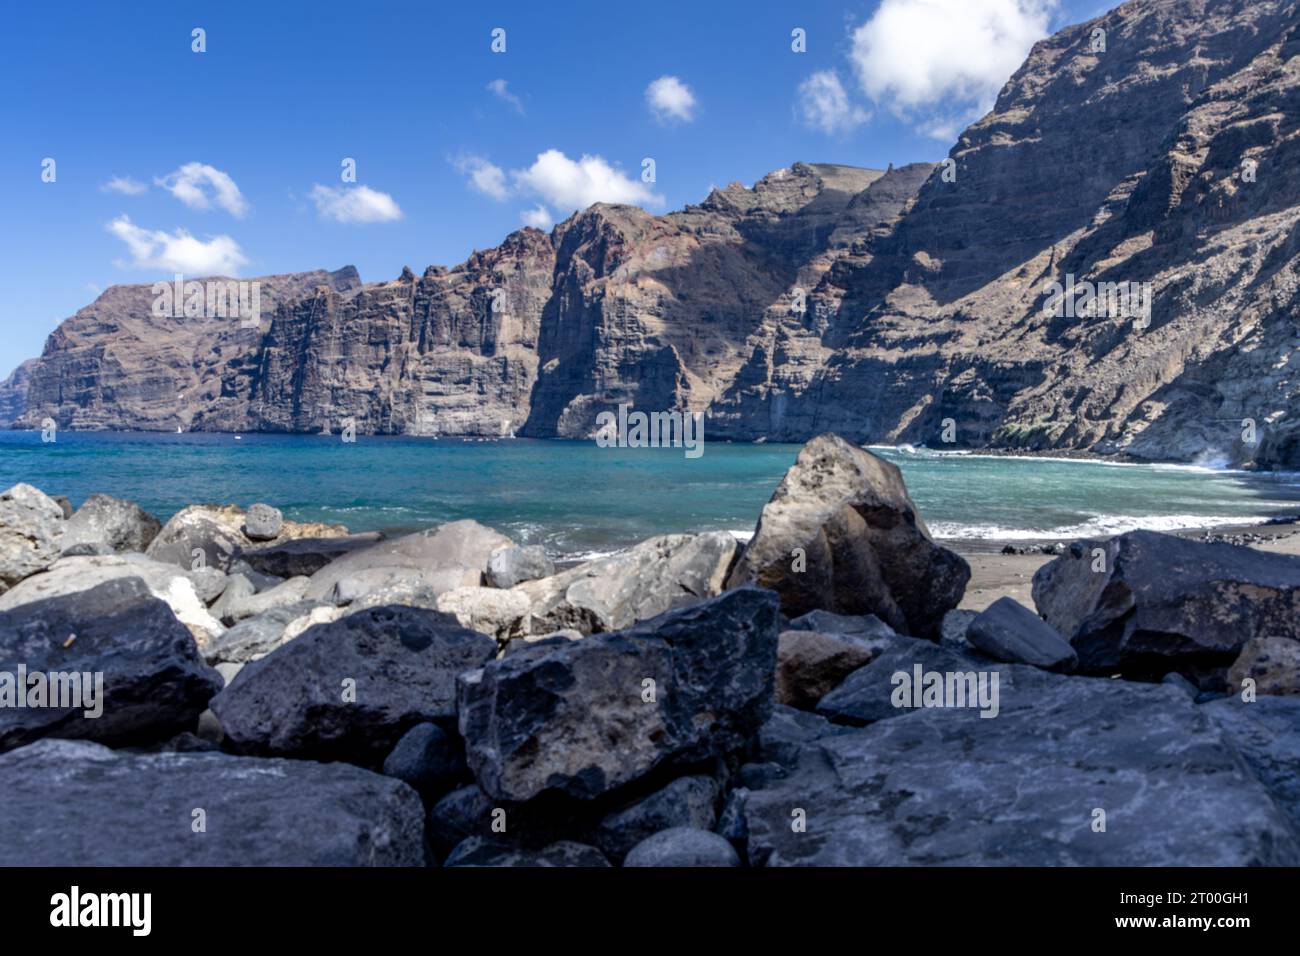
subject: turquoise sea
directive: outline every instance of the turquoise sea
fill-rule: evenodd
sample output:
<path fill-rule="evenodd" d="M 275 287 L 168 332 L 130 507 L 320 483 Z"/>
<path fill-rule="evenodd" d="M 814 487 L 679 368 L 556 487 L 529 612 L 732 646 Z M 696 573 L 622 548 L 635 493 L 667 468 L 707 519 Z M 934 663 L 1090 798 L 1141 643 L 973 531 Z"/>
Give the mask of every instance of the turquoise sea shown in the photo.
<path fill-rule="evenodd" d="M 687 460 L 680 448 L 599 449 L 593 442 L 516 440 L 489 441 L 361 436 L 354 444 L 323 436 L 248 434 L 59 433 L 56 442 L 43 443 L 39 432 L 0 431 L 0 489 L 22 480 L 53 494 L 68 494 L 75 506 L 95 491 L 136 501 L 164 520 L 186 504 L 269 502 L 294 520 L 338 522 L 354 530 L 413 530 L 469 516 L 527 543 L 542 543 L 556 556 L 571 557 L 609 551 L 663 532 L 729 530 L 748 534 L 800 445 L 708 443 L 702 457 Z M 935 536 L 997 547 L 1005 540 L 1105 535 L 1143 526 L 1159 530 L 1262 522 L 1271 517 L 1300 514 L 1300 474 L 1262 475 L 1204 467 L 990 456 L 903 448 L 872 448 L 901 467 L 913 498 Z"/>

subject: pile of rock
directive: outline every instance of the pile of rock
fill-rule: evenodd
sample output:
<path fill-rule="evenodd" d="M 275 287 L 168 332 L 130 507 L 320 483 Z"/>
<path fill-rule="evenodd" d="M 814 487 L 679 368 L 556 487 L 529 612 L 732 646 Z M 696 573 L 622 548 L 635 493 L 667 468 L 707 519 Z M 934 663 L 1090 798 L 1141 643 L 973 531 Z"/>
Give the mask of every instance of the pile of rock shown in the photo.
<path fill-rule="evenodd" d="M 1300 559 L 1140 532 L 1069 546 L 1034 577 L 1035 612 L 1005 597 L 978 614 L 958 608 L 970 569 L 931 539 L 895 468 L 834 435 L 807 444 L 740 550 L 731 534 L 667 535 L 558 573 L 546 554 L 468 520 L 393 539 L 286 521 L 273 507 L 190 506 L 162 525 L 133 504 L 95 495 L 70 516 L 58 501 L 22 484 L 0 495 L 0 838 L 14 863 L 570 866 L 997 864 L 1300 864 L 1300 755 Z M 56 697 L 52 678 L 38 707 L 3 679 L 19 672 L 78 676 L 94 699 Z"/>

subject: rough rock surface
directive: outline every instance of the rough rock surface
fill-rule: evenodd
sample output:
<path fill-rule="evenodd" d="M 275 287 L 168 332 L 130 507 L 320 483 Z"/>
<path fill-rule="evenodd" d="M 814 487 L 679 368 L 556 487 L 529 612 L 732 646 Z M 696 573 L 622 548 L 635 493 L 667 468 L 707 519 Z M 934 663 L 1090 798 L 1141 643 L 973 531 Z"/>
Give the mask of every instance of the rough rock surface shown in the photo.
<path fill-rule="evenodd" d="M 1204 704 L 1204 710 L 1220 727 L 1253 772 L 1268 790 L 1274 801 L 1288 816 L 1300 833 L 1300 697 L 1263 697 L 1251 702 L 1243 702 L 1238 695 Z"/>
<path fill-rule="evenodd" d="M 740 865 L 739 858 L 731 844 L 723 837 L 708 830 L 682 826 L 666 829 L 644 840 L 631 849 L 624 861 L 624 867 L 736 867 Z"/>
<path fill-rule="evenodd" d="M 790 630 L 780 633 L 776 674 L 776 698 L 779 703 L 799 708 L 810 709 L 826 694 L 835 688 L 851 673 L 871 661 L 872 649 L 863 639 L 848 635 L 825 634 L 804 630 Z"/>
<path fill-rule="evenodd" d="M 327 598 L 338 582 L 349 576 L 378 569 L 399 569 L 417 572 L 418 580 L 439 592 L 463 586 L 480 586 L 491 555 L 495 550 L 514 545 L 509 538 L 472 520 L 461 520 L 442 525 L 437 528 L 382 541 L 371 546 L 345 554 L 313 574 L 306 596 L 314 598 Z"/>
<path fill-rule="evenodd" d="M 381 540 L 379 533 L 369 532 L 296 539 L 264 545 L 254 545 L 243 549 L 239 557 L 257 572 L 282 578 L 313 575 L 332 562 L 354 551 L 369 548 Z"/>
<path fill-rule="evenodd" d="M 0 706 L 0 751 L 16 747 L 46 736 L 90 739 L 114 744 L 165 738 L 191 727 L 223 684 L 218 674 L 205 665 L 189 632 L 138 579 L 120 578 L 70 594 L 57 596 L 0 612 L 0 672 L 16 676 L 20 664 L 28 674 L 77 674 L 83 684 L 82 695 L 91 693 L 101 713 L 87 717 L 89 698 L 66 699 L 73 706 Z M 53 686 L 46 704 L 55 703 Z"/>
<path fill-rule="evenodd" d="M 53 499 L 30 485 L 19 483 L 0 493 L 0 595 L 16 584 L 51 565 L 59 556 L 65 531 L 64 511 Z"/>
<path fill-rule="evenodd" d="M 1163 673 L 1199 663 L 1230 665 L 1248 641 L 1260 635 L 1300 640 L 1300 558 L 1224 543 L 1207 543 L 1146 531 L 1133 531 L 1102 542 L 1075 542 L 1065 553 L 1039 569 L 1033 577 L 1033 600 L 1046 622 L 1074 646 L 1081 670 L 1102 671 L 1122 666 L 1128 671 Z"/>
<path fill-rule="evenodd" d="M 613 860 L 621 860 L 637 844 L 663 830 L 678 826 L 712 830 L 716 820 L 720 789 L 718 781 L 711 776 L 691 775 L 677 778 L 653 793 L 617 808 L 606 814 L 592 832 L 589 841 Z"/>
<path fill-rule="evenodd" d="M 999 716 L 987 720 L 969 708 L 929 708 L 802 745 L 796 772 L 750 792 L 743 803 L 750 861 L 757 865 L 1101 865 L 1130 866 L 1297 865 L 1300 845 L 1289 821 L 1208 714 L 1174 687 L 1095 678 L 1057 676 L 1025 665 L 1005 665 Z M 791 826 L 800 809 L 807 826 L 801 833 Z M 1098 809 L 1105 812 L 1105 832 L 1094 829 Z"/>
<path fill-rule="evenodd" d="M 504 548 L 493 553 L 490 557 L 486 574 L 486 581 L 489 586 L 497 588 L 511 588 L 520 583 L 548 577 L 555 574 L 555 566 L 547 556 L 544 548 L 537 545 L 532 546 Z"/>
<path fill-rule="evenodd" d="M 597 848 L 570 841 L 563 841 L 538 849 L 526 849 L 472 835 L 454 848 L 444 863 L 445 867 L 573 867 L 602 868 L 611 866 Z"/>
<path fill-rule="evenodd" d="M 965 637 L 973 647 L 1000 661 L 1028 664 L 1050 670 L 1070 671 L 1077 663 L 1077 655 L 1069 643 L 1033 612 L 1009 597 L 1001 597 L 976 616 L 965 632 Z"/>
<path fill-rule="evenodd" d="M 91 494 L 66 523 L 62 553 L 69 555 L 88 553 L 144 552 L 162 527 L 158 519 L 132 502 L 122 500 L 103 494 Z"/>
<path fill-rule="evenodd" d="M 188 628 L 201 648 L 223 631 L 222 624 L 211 615 L 198 594 L 190 574 L 172 565 L 158 562 L 138 554 L 129 553 L 121 555 L 61 557 L 48 570 L 32 576 L 0 596 L 0 611 L 14 609 L 53 597 L 74 594 L 111 580 L 135 577 L 143 581 L 153 595 L 167 604 L 178 620 Z"/>
<path fill-rule="evenodd" d="M 727 580 L 729 588 L 754 583 L 780 593 L 784 612 L 791 617 L 819 609 L 849 615 L 873 614 L 897 630 L 923 637 L 936 631 L 945 613 L 959 604 L 971 571 L 963 558 L 934 543 L 906 489 L 899 468 L 835 435 L 825 434 L 807 443 L 763 510 L 754 533 Z"/>
<path fill-rule="evenodd" d="M 618 630 L 676 608 L 720 594 L 737 547 L 735 537 L 723 531 L 695 535 L 678 534 L 655 537 L 613 555 L 598 558 L 544 579 L 524 583 L 511 590 L 527 597 L 531 605 L 523 631 L 528 634 L 544 634 L 560 630 L 572 629 L 587 633 Z"/>
<path fill-rule="evenodd" d="M 423 808 L 416 793 L 402 782 L 345 764 L 238 757 L 219 753 L 130 754 L 87 742 L 46 740 L 0 755 L 0 789 L 5 795 L 5 812 L 0 815 L 0 839 L 9 865 L 78 867 L 137 866 L 423 866 Z M 203 810 L 204 832 L 195 832 L 196 809 Z"/>
<path fill-rule="evenodd" d="M 256 503 L 250 506 L 245 517 L 244 532 L 249 539 L 256 541 L 266 541 L 275 539 L 280 533 L 283 527 L 283 516 L 280 511 L 272 506 L 262 503 Z"/>
<path fill-rule="evenodd" d="M 1247 678 L 1253 680 L 1256 693 L 1263 695 L 1300 695 L 1300 641 L 1282 637 L 1255 637 L 1246 643 L 1240 655 L 1229 670 L 1227 678 L 1228 691 L 1235 694 L 1240 693 Z"/>
<path fill-rule="evenodd" d="M 39 359 L 28 359 L 17 366 L 9 376 L 0 382 L 0 428 L 10 428 L 25 413 L 27 405 L 26 400 L 32 371 L 38 363 Z"/>
<path fill-rule="evenodd" d="M 201 646 L 205 657 L 210 663 L 243 663 L 263 656 L 300 635 L 313 625 L 333 622 L 341 616 L 343 612 L 331 605 L 310 601 L 300 601 L 293 604 L 276 606 L 257 615 L 243 620 L 207 641 Z"/>
<path fill-rule="evenodd" d="M 451 722 L 455 715 L 455 679 L 458 674 L 485 664 L 496 652 L 496 644 L 489 637 L 463 628 L 447 616 L 428 610 L 395 607 L 370 609 L 313 627 L 261 659 L 248 663 L 211 704 L 232 748 L 248 753 L 345 760 L 377 766 L 411 727 L 429 721 Z"/>
<path fill-rule="evenodd" d="M 467 776 L 462 743 L 456 735 L 432 723 L 422 723 L 415 726 L 405 733 L 384 761 L 383 772 L 387 775 L 402 779 L 424 795 L 435 795 L 449 789 Z"/>
<path fill-rule="evenodd" d="M 481 671 L 463 675 L 459 683 L 459 724 L 470 766 L 484 792 L 498 799 L 524 801 L 548 791 L 560 791 L 582 799 L 595 798 L 669 761 L 696 761 L 738 749 L 771 712 L 777 641 L 777 599 L 770 591 L 737 589 L 709 601 L 673 611 L 630 629 L 528 650 L 490 662 Z"/>

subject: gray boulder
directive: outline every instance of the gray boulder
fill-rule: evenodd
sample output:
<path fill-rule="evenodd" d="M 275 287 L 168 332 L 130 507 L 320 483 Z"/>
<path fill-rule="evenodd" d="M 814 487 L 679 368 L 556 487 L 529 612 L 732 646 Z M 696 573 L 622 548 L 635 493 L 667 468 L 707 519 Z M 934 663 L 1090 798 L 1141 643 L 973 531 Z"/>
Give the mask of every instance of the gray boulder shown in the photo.
<path fill-rule="evenodd" d="M 736 551 L 736 539 L 726 531 L 694 535 L 677 534 L 655 537 L 616 554 L 594 560 L 543 579 L 520 584 L 509 593 L 523 593 L 531 604 L 523 633 L 544 634 L 572 628 L 586 634 L 623 629 L 669 610 L 719 595 Z"/>
<path fill-rule="evenodd" d="M 144 552 L 161 529 L 161 524 L 157 518 L 134 503 L 102 494 L 91 494 L 67 522 L 63 543 L 63 553 L 68 555 L 131 552 Z"/>
<path fill-rule="evenodd" d="M 203 663 L 190 633 L 139 579 L 123 578 L 106 582 L 86 590 L 0 611 L 0 702 L 5 702 L 5 678 L 24 668 L 28 676 L 29 704 L 32 675 L 63 675 L 69 683 L 74 674 L 82 689 L 79 695 L 61 677 L 59 689 L 51 685 L 44 706 L 17 706 L 17 697 L 0 706 L 0 751 L 18 747 L 44 737 L 79 738 L 115 744 L 162 739 L 191 728 L 222 684 L 220 676 Z M 65 706 L 54 706 L 56 692 Z M 19 692 L 16 679 L 8 694 Z"/>
<path fill-rule="evenodd" d="M 1077 656 L 1070 644 L 1033 612 L 1009 597 L 1001 597 L 977 615 L 967 629 L 966 638 L 972 646 L 998 660 L 1014 663 L 1024 663 L 1049 670 L 1070 671 L 1077 665 Z"/>
<path fill-rule="evenodd" d="M 426 796 L 435 795 L 449 789 L 467 775 L 462 742 L 455 735 L 432 723 L 420 723 L 407 731 L 384 761 L 383 772 L 406 782 Z"/>
<path fill-rule="evenodd" d="M 481 585 L 491 554 L 497 549 L 514 546 L 509 538 L 472 520 L 463 520 L 445 524 L 437 528 L 382 541 L 365 548 L 350 551 L 313 574 L 308 597 L 325 599 L 339 580 L 365 570 L 380 568 L 403 568 L 418 572 L 425 583 L 446 591 L 455 587 Z"/>
<path fill-rule="evenodd" d="M 257 592 L 252 582 L 242 575 L 238 575 L 233 578 L 218 602 L 211 608 L 212 613 L 229 626 L 242 620 L 259 615 L 271 609 L 297 604 L 304 599 L 310 579 L 304 576 L 292 577 L 265 591 Z"/>
<path fill-rule="evenodd" d="M 496 799 L 524 801 L 548 791 L 560 791 L 582 799 L 597 797 L 670 761 L 696 761 L 739 749 L 771 713 L 777 641 L 778 603 L 775 594 L 759 589 L 738 589 L 706 602 L 673 611 L 630 629 L 531 650 L 496 660 L 459 680 L 459 724 L 469 763 L 483 791 Z"/>
<path fill-rule="evenodd" d="M 851 673 L 871 660 L 873 651 L 867 642 L 853 635 L 827 634 L 804 630 L 791 630 L 780 633 L 776 673 L 776 698 L 778 703 L 810 710 L 824 696 L 836 687 Z"/>
<path fill-rule="evenodd" d="M 511 588 L 523 582 L 549 577 L 555 574 L 555 567 L 542 546 L 535 545 L 504 548 L 495 552 L 490 556 L 486 573 L 486 583 L 493 588 Z"/>
<path fill-rule="evenodd" d="M 284 526 L 283 515 L 278 509 L 263 503 L 255 503 L 249 507 L 244 518 L 243 530 L 246 537 L 254 541 L 267 541 L 275 539 L 281 532 Z"/>
<path fill-rule="evenodd" d="M 595 848 L 570 841 L 561 841 L 539 849 L 527 849 L 473 835 L 455 847 L 444 863 L 446 867 L 568 867 L 607 868 L 610 862 Z"/>
<path fill-rule="evenodd" d="M 707 830 L 688 827 L 674 827 L 655 834 L 634 846 L 624 860 L 624 867 L 740 867 L 740 860 L 732 844 L 722 836 Z"/>
<path fill-rule="evenodd" d="M 1277 636 L 1261 636 L 1253 638 L 1245 644 L 1240 654 L 1229 669 L 1227 677 L 1227 690 L 1233 694 L 1241 693 L 1248 678 L 1254 682 L 1255 692 L 1260 695 L 1300 695 L 1300 641 Z"/>
<path fill-rule="evenodd" d="M 753 535 L 728 578 L 727 587 L 755 584 L 778 591 L 785 614 L 795 616 L 819 609 L 850 615 L 873 614 L 898 631 L 917 636 L 935 635 L 944 614 L 960 603 L 971 569 L 962 557 L 934 543 L 908 494 L 898 467 L 837 436 L 826 433 L 806 443 L 763 511 Z"/>
<path fill-rule="evenodd" d="M 496 653 L 496 643 L 438 613 L 420 609 L 393 607 L 371 609 L 314 627 L 259 660 L 249 662 L 211 704 L 231 748 L 239 752 L 343 760 L 377 766 L 412 726 L 427 721 L 451 722 L 455 715 L 455 675 L 484 664 Z"/>
<path fill-rule="evenodd" d="M 399 781 L 344 764 L 246 758 L 211 752 L 132 754 L 87 742 L 46 740 L 0 756 L 0 787 L 6 805 L 0 816 L 0 840 L 7 865 L 76 867 L 423 866 L 423 807 L 415 792 Z"/>
<path fill-rule="evenodd" d="M 204 657 L 211 663 L 243 663 L 263 656 L 300 635 L 313 625 L 331 623 L 340 616 L 339 610 L 331 605 L 310 601 L 300 601 L 293 604 L 273 607 L 253 617 L 245 619 L 206 642 L 203 646 Z"/>
<path fill-rule="evenodd" d="M 713 828 L 717 819 L 717 805 L 721 795 L 720 783 L 711 776 L 694 775 L 677 778 L 655 792 L 625 804 L 607 813 L 588 836 L 588 840 L 613 860 L 621 860 L 637 844 L 658 832 L 677 826 L 708 830 Z"/>
<path fill-rule="evenodd" d="M 119 555 L 61 557 L 47 570 L 33 575 L 0 596 L 0 610 L 11 610 L 55 597 L 67 596 L 82 592 L 108 581 L 126 578 L 140 579 L 155 597 L 165 602 L 177 619 L 188 628 L 201 649 L 224 628 L 210 613 L 196 591 L 192 573 L 132 552 Z"/>
<path fill-rule="evenodd" d="M 750 862 L 756 865 L 1160 866 L 1297 865 L 1300 849 L 1292 826 L 1205 711 L 1173 687 L 1096 678 L 1064 677 L 1021 665 L 1005 665 L 999 716 L 987 720 L 970 708 L 927 708 L 804 745 L 795 773 L 748 794 L 743 804 Z"/>
<path fill-rule="evenodd" d="M 1082 670 L 1102 673 L 1123 667 L 1126 674 L 1160 676 L 1169 671 L 1202 664 L 1229 666 L 1250 639 L 1263 636 L 1300 640 L 1300 558 L 1224 543 L 1206 543 L 1154 532 L 1135 531 L 1101 542 L 1075 542 L 1065 553 L 1039 569 L 1033 577 L 1033 600 L 1046 622 L 1074 646 Z"/>
<path fill-rule="evenodd" d="M 818 714 L 840 723 L 863 724 L 909 714 L 912 708 L 898 705 L 895 693 L 902 685 L 900 674 L 914 682 L 917 667 L 922 673 L 961 674 L 988 672 L 990 663 L 923 640 L 900 638 L 895 645 L 849 675 L 834 689 L 821 698 L 816 708 Z"/>
<path fill-rule="evenodd" d="M 164 524 L 148 546 L 145 553 L 152 559 L 188 570 L 206 566 L 227 571 L 245 543 L 238 531 L 232 527 L 225 513 L 229 510 L 213 505 L 191 505 L 181 510 Z"/>
<path fill-rule="evenodd" d="M 470 784 L 451 791 L 437 800 L 430 809 L 426 827 L 426 835 L 431 846 L 441 859 L 447 857 L 455 847 L 468 837 L 476 835 L 486 837 L 491 834 L 491 815 L 494 805 L 482 792 L 476 784 Z"/>
<path fill-rule="evenodd" d="M 1236 695 L 1205 704 L 1202 709 L 1215 721 L 1255 775 L 1267 789 L 1274 801 L 1289 818 L 1300 834 L 1300 697 L 1262 697 L 1247 703 Z"/>
<path fill-rule="evenodd" d="M 245 547 L 239 557 L 259 573 L 282 578 L 313 575 L 332 563 L 354 552 L 368 549 L 383 539 L 380 534 L 373 532 L 322 537 L 300 538 L 264 545 Z"/>
<path fill-rule="evenodd" d="M 63 509 L 54 500 L 31 485 L 19 483 L 0 493 L 0 594 L 32 575 L 49 567 L 60 557 L 65 529 Z"/>

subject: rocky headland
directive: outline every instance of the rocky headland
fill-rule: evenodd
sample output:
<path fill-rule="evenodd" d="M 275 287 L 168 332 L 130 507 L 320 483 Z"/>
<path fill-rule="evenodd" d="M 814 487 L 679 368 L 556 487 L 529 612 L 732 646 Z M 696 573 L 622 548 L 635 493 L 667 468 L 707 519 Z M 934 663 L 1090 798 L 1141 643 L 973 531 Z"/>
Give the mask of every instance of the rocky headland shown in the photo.
<path fill-rule="evenodd" d="M 832 433 L 809 441 L 762 511 L 747 545 L 724 533 L 666 535 L 559 572 L 546 554 L 469 520 L 392 538 L 288 520 L 270 504 L 189 506 L 162 523 L 132 503 L 96 494 L 76 508 L 23 483 L 0 493 L 0 837 L 11 864 L 526 866 L 1047 865 L 1300 865 L 1300 556 L 1139 531 L 1104 540 L 1071 542 L 1041 560 L 1027 604 L 1004 596 L 977 611 L 961 607 L 972 571 L 966 559 L 933 541 L 895 466 Z M 58 698 L 69 674 L 102 679 L 95 701 Z"/>

